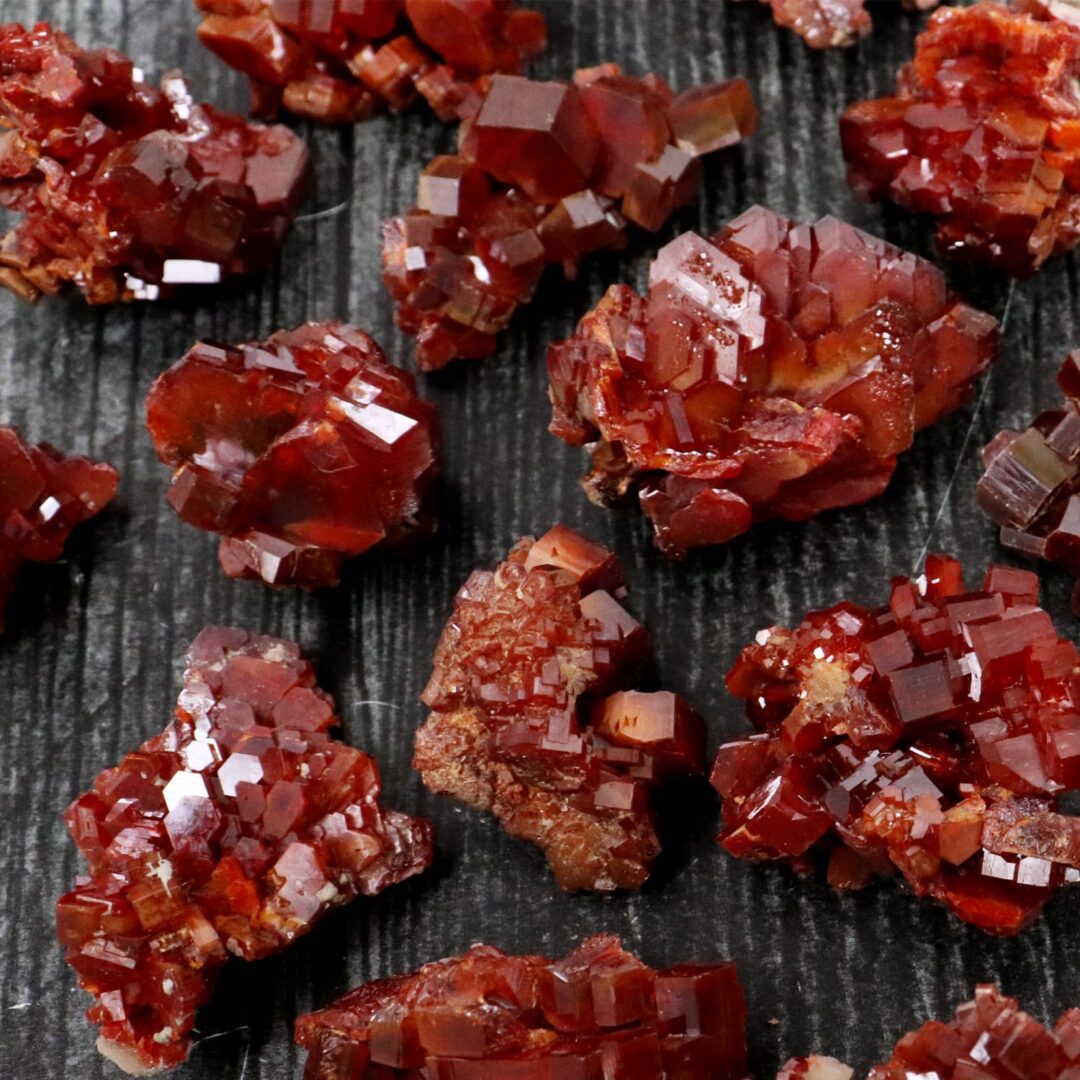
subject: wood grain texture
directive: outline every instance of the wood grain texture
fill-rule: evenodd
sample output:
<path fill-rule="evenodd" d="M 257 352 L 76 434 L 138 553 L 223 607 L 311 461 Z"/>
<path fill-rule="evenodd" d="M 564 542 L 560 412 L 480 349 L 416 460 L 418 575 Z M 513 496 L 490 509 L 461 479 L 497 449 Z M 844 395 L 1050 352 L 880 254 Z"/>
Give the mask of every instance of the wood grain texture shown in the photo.
<path fill-rule="evenodd" d="M 27 307 L 0 297 L 0 418 L 30 436 L 113 461 L 123 474 L 116 505 L 76 537 L 66 563 L 25 573 L 0 649 L 0 1076 L 104 1078 L 79 993 L 54 941 L 52 903 L 81 869 L 59 814 L 98 770 L 164 727 L 176 699 L 179 655 L 206 622 L 233 623 L 299 640 L 338 700 L 349 740 L 379 756 L 391 805 L 435 819 L 439 859 L 431 874 L 340 913 L 282 957 L 230 967 L 200 1025 L 202 1040 L 177 1080 L 287 1080 L 301 1071 L 290 1037 L 292 1019 L 358 983 L 463 950 L 479 938 L 509 950 L 560 953 L 582 934 L 610 929 L 652 963 L 733 956 L 751 997 L 750 1035 L 755 1073 L 768 1078 L 787 1055 L 819 1049 L 863 1067 L 880 1058 L 903 1030 L 952 1010 L 978 980 L 997 980 L 1044 1020 L 1080 1000 L 1080 949 L 1075 931 L 1080 894 L 1063 894 L 1034 928 L 1015 940 L 994 940 L 889 886 L 842 899 L 821 882 L 728 859 L 713 842 L 717 804 L 706 792 L 679 807 L 679 836 L 660 874 L 639 896 L 602 899 L 561 896 L 537 851 L 506 838 L 492 820 L 425 793 L 409 767 L 412 734 L 423 714 L 417 699 L 454 592 L 472 567 L 493 563 L 517 537 L 562 520 L 613 546 L 628 563 L 632 608 L 653 630 L 663 683 L 685 693 L 709 718 L 712 745 L 746 726 L 721 684 L 728 664 L 757 629 L 847 597 L 878 603 L 891 573 L 912 570 L 927 547 L 961 554 L 974 576 L 1003 552 L 972 501 L 980 448 L 1001 425 L 1022 423 L 1053 396 L 1053 375 L 1064 352 L 1080 343 L 1076 257 L 1058 260 L 1012 291 L 996 278 L 954 277 L 1000 316 L 1011 294 L 1001 356 L 974 403 L 921 437 L 878 502 L 801 525 L 762 527 L 725 549 L 672 566 L 654 551 L 641 517 L 593 509 L 578 489 L 583 456 L 548 436 L 543 353 L 618 279 L 642 284 L 652 249 L 684 228 L 712 229 L 756 201 L 804 219 L 832 212 L 889 239 L 928 253 L 929 229 L 894 210 L 856 205 L 843 180 L 836 121 L 845 102 L 886 91 L 920 24 L 893 4 L 877 4 L 878 31 L 854 50 L 817 55 L 774 26 L 761 5 L 702 0 L 536 0 L 550 19 L 552 46 L 534 71 L 554 78 L 605 59 L 663 74 L 677 86 L 741 73 L 752 81 L 765 122 L 746 148 L 709 164 L 703 197 L 654 240 L 640 235 L 627 253 L 595 259 L 573 285 L 553 277 L 504 339 L 498 358 L 421 380 L 445 419 L 447 484 L 441 536 L 410 562 L 375 556 L 358 563 L 338 590 L 308 597 L 225 580 L 216 565 L 214 538 L 186 527 L 163 501 L 167 481 L 143 426 L 143 398 L 152 379 L 202 335 L 237 342 L 310 318 L 349 317 L 373 333 L 397 362 L 410 363 L 409 342 L 396 332 L 378 273 L 380 220 L 410 203 L 421 165 L 452 145 L 452 132 L 421 113 L 377 120 L 348 131 L 303 128 L 317 159 L 315 190 L 276 273 L 159 305 L 90 310 L 75 296 Z M 123 48 L 150 74 L 180 65 L 194 76 L 198 97 L 243 108 L 242 82 L 199 48 L 187 0 L 1 0 L 4 19 L 49 18 L 85 43 Z M 1064 575 L 1045 571 L 1046 600 L 1064 633 L 1075 634 Z"/>

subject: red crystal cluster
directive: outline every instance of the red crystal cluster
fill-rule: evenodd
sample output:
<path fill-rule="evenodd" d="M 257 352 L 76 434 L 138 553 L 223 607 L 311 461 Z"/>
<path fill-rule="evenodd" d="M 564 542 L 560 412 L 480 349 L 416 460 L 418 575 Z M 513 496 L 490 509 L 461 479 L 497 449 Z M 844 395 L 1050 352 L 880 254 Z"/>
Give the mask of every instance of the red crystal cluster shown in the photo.
<path fill-rule="evenodd" d="M 997 565 L 987 570 L 981 591 L 967 593 L 958 561 L 931 555 L 920 580 L 894 579 L 889 605 L 872 612 L 848 602 L 808 616 L 796 630 L 766 629 L 742 653 L 726 679 L 732 694 L 747 701 L 747 711 L 760 733 L 721 745 L 711 779 L 724 798 L 721 843 L 732 855 L 755 860 L 781 859 L 807 870 L 815 853 L 829 851 L 829 881 L 839 889 L 857 888 L 898 871 L 917 894 L 934 897 L 963 919 L 994 933 L 1013 934 L 1030 922 L 1062 883 L 1080 880 L 1080 820 L 1054 813 L 1060 793 L 1080 788 L 1080 658 L 1073 643 L 1058 638 L 1049 615 L 1038 606 L 1038 578 L 1028 572 Z"/>
<path fill-rule="evenodd" d="M 112 49 L 84 50 L 43 22 L 29 31 L 16 24 L 0 25 L 0 130 L 0 185 L 0 206 L 24 215 L 0 244 L 0 283 L 29 300 L 73 282 L 92 304 L 134 298 L 155 299 L 162 290 L 186 282 L 218 282 L 224 275 L 267 268 L 287 232 L 306 172 L 307 152 L 302 140 L 283 127 L 265 127 L 193 101 L 179 73 L 166 74 L 159 90 L 150 86 L 128 59 Z"/>
<path fill-rule="evenodd" d="M 424 870 L 432 860 L 429 823 L 379 807 L 380 777 L 374 758 L 330 738 L 329 729 L 338 723 L 332 698 L 317 688 L 312 668 L 293 643 L 226 628 L 209 628 L 192 643 L 175 719 L 169 728 L 96 778 L 93 788 L 74 801 L 64 818 L 91 871 L 57 905 L 58 934 L 82 987 L 98 998 L 87 1014 L 101 1029 L 99 1049 L 126 1070 L 145 1071 L 174 1066 L 186 1058 L 195 1010 L 209 999 L 217 973 L 229 953 L 251 960 L 275 953 L 303 934 L 330 909 L 385 888 Z"/>
<path fill-rule="evenodd" d="M 850 46 L 872 30 L 872 20 L 866 8 L 866 0 L 760 0 L 770 7 L 777 24 L 798 34 L 812 47 L 821 49 L 836 46 Z M 903 7 L 913 10 L 928 10 L 938 4 L 941 0 L 902 0 Z"/>
<path fill-rule="evenodd" d="M 618 937 L 598 934 L 563 959 L 552 961 L 540 956 L 510 956 L 493 947 L 478 944 L 462 956 L 428 964 L 415 973 L 369 983 L 349 993 L 328 1008 L 297 1020 L 296 1041 L 309 1052 L 304 1080 L 356 1080 L 360 1077 L 437 1077 L 441 1080 L 684 1080 L 741 1080 L 746 1076 L 745 1001 L 734 964 L 685 964 L 655 972 L 621 948 Z"/>
<path fill-rule="evenodd" d="M 253 112 L 271 117 L 282 107 L 295 114 L 330 123 L 358 122 L 385 108 L 400 111 L 422 96 L 442 120 L 474 114 L 492 73 L 516 73 L 546 45 L 546 23 L 541 13 L 514 8 L 510 0 L 195 0 L 206 16 L 198 29 L 200 40 L 225 62 L 245 73 L 251 81 Z"/>
<path fill-rule="evenodd" d="M 272 585 L 314 588 L 338 583 L 343 562 L 381 542 L 398 543 L 433 532 L 436 524 L 434 496 L 439 467 L 439 425 L 434 407 L 416 397 L 414 377 L 387 363 L 381 349 L 366 333 L 346 323 L 311 323 L 236 348 L 201 342 L 154 383 L 147 400 L 147 421 L 159 458 L 175 470 L 168 500 L 187 523 L 223 534 L 218 557 L 229 577 L 253 577 Z"/>
<path fill-rule="evenodd" d="M 948 294 L 942 272 L 926 261 L 828 216 L 813 225 L 798 224 L 754 206 L 709 240 L 688 232 L 662 248 L 650 271 L 647 300 L 625 285 L 614 285 L 571 337 L 548 351 L 553 433 L 574 445 L 590 443 L 593 467 L 583 484 L 594 502 L 611 503 L 636 492 L 663 551 L 678 557 L 694 546 L 723 543 L 747 531 L 755 521 L 773 518 L 803 520 L 823 510 L 861 503 L 882 493 L 894 472 L 898 454 L 910 447 L 915 433 L 958 406 L 996 351 L 996 321 Z"/>
<path fill-rule="evenodd" d="M 917 42 L 915 59 L 901 69 L 895 96 L 856 103 L 841 118 L 841 136 L 850 182 L 858 193 L 872 199 L 889 198 L 910 211 L 937 217 L 937 242 L 946 254 L 972 259 L 1021 277 L 1031 275 L 1048 256 L 1071 249 L 1080 237 L 1080 27 L 1053 17 L 1046 4 L 1006 6 L 985 1 L 969 7 L 949 7 L 938 10 Z"/>
<path fill-rule="evenodd" d="M 453 614 L 436 649 L 433 675 L 421 699 L 433 710 L 417 734 L 414 763 L 430 789 L 496 815 L 511 835 L 534 842 L 544 852 L 560 885 L 567 890 L 636 889 L 643 884 L 659 851 L 650 788 L 670 776 L 703 771 L 704 723 L 682 699 L 670 692 L 647 693 L 623 689 L 637 681 L 652 652 L 648 634 L 618 602 L 626 594 L 621 567 L 612 552 L 559 525 L 539 539 L 521 540 L 495 571 L 475 571 L 456 596 Z"/>
<path fill-rule="evenodd" d="M 111 501 L 117 489 L 118 474 L 112 466 L 79 457 L 68 458 L 48 444 L 27 445 L 13 429 L 0 426 L 0 631 L 3 627 L 3 610 L 14 588 L 16 575 L 23 563 L 53 561 L 59 559 L 72 528 L 94 516 Z"/>
<path fill-rule="evenodd" d="M 701 156 L 739 143 L 755 130 L 758 116 L 747 83 L 741 79 L 697 87 L 678 95 L 659 77 L 631 78 L 611 64 L 578 72 L 571 84 L 537 82 L 514 76 L 496 75 L 476 117 L 461 126 L 458 155 L 437 157 L 421 175 L 417 207 L 384 225 L 384 280 L 397 305 L 398 326 L 417 337 L 418 365 L 425 370 L 439 369 L 455 358 L 481 358 L 494 352 L 497 333 L 507 325 L 518 306 L 530 300 L 548 263 L 560 263 L 572 277 L 581 258 L 591 252 L 625 245 L 627 221 L 654 231 L 697 192 Z"/>
<path fill-rule="evenodd" d="M 1025 556 L 1046 559 L 1064 566 L 1072 575 L 1080 577 L 1080 350 L 1069 354 L 1057 376 L 1065 398 L 1062 407 L 1041 413 L 1024 433 L 1002 430 L 982 452 L 985 471 L 977 487 L 977 500 L 986 513 L 1001 527 L 1000 536 L 1003 545 Z M 1080 613 L 1080 581 L 1073 595 L 1073 608 Z"/>

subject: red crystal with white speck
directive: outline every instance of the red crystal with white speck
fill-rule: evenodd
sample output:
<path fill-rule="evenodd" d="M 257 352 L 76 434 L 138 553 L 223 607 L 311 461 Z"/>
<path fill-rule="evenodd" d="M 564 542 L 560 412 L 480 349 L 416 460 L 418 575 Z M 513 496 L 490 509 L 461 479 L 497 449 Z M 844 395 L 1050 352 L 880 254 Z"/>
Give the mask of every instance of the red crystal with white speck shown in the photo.
<path fill-rule="evenodd" d="M 277 952 L 308 931 L 327 911 L 421 873 L 432 861 L 429 823 L 379 806 L 380 774 L 374 758 L 331 738 L 329 730 L 338 723 L 332 698 L 317 687 L 313 671 L 294 643 L 228 628 L 208 628 L 189 648 L 183 688 L 173 724 L 95 779 L 94 787 L 71 803 L 64 819 L 90 870 L 57 904 L 57 932 L 82 986 L 97 998 L 87 1015 L 100 1029 L 99 1050 L 129 1071 L 146 1072 L 175 1066 L 186 1058 L 196 1010 L 209 999 L 218 972 L 229 954 L 252 960 Z"/>
<path fill-rule="evenodd" d="M 757 115 L 748 85 L 741 79 L 695 87 L 678 95 L 659 77 L 632 78 L 612 64 L 577 72 L 572 83 L 539 82 L 507 75 L 496 75 L 477 115 L 460 128 L 458 154 L 435 158 L 420 179 L 417 207 L 384 225 L 383 279 L 397 305 L 397 325 L 417 337 L 417 361 L 422 370 L 439 369 L 455 358 L 482 358 L 494 352 L 497 334 L 506 327 L 517 308 L 530 300 L 548 263 L 560 263 L 571 277 L 585 254 L 625 245 L 628 221 L 654 231 L 697 192 L 701 156 L 740 143 L 756 129 Z"/>
<path fill-rule="evenodd" d="M 656 972 L 623 950 L 614 935 L 597 935 L 559 961 L 531 955 L 510 956 L 491 946 L 477 945 L 461 956 L 428 964 L 414 973 L 371 982 L 350 992 L 329 1007 L 296 1021 L 296 1042 L 308 1051 L 305 1080 L 356 1080 L 360 1077 L 434 1077 L 459 1080 L 742 1080 L 746 1076 L 745 1001 L 734 964 L 683 964 Z"/>
<path fill-rule="evenodd" d="M 1060 794 L 1080 787 L 1080 673 L 1076 646 L 1058 637 L 1048 614 L 1038 607 L 1038 578 L 1025 571 L 992 565 L 979 591 L 967 592 L 958 561 L 932 554 L 918 583 L 894 578 L 888 606 L 872 611 L 847 602 L 809 615 L 796 630 L 766 629 L 742 653 L 726 679 L 731 693 L 744 700 L 758 733 L 720 746 L 711 779 L 724 798 L 721 843 L 733 855 L 754 860 L 783 860 L 808 870 L 816 855 L 829 856 L 828 879 L 838 889 L 860 888 L 875 878 L 900 874 L 917 895 L 936 898 L 962 919 L 996 934 L 1014 934 L 1032 921 L 1061 884 L 1079 880 L 1075 820 L 1055 813 Z"/>
<path fill-rule="evenodd" d="M 852 45 L 862 37 L 871 32 L 873 25 L 865 0 L 760 0 L 770 7 L 777 25 L 791 30 L 798 34 L 813 48 L 822 49 L 831 47 Z M 941 0 L 902 0 L 902 7 L 912 10 L 927 10 L 937 5 Z"/>
<path fill-rule="evenodd" d="M 147 398 L 147 422 L 159 457 L 175 471 L 168 499 L 185 522 L 223 534 L 219 559 L 228 576 L 257 578 L 270 585 L 315 588 L 337 584 L 344 562 L 380 543 L 397 544 L 429 535 L 436 528 L 435 493 L 441 444 L 435 407 L 417 398 L 413 376 L 389 364 L 380 348 L 365 332 L 347 324 L 329 321 L 277 332 L 269 340 L 230 347 L 202 341 L 156 381 Z"/>
<path fill-rule="evenodd" d="M 226 62 L 250 77 L 254 112 L 272 116 L 282 109 L 328 124 L 361 121 L 384 109 L 401 110 L 422 96 L 442 120 L 473 114 L 492 73 L 518 74 L 529 59 L 542 51 L 546 43 L 546 22 L 539 12 L 515 7 L 510 0 L 317 0 L 312 4 L 289 0 L 196 0 L 196 6 L 206 14 L 198 30 L 200 41 Z"/>
<path fill-rule="evenodd" d="M 663 248 L 651 267 L 647 299 L 627 286 L 613 285 L 571 338 L 550 347 L 548 360 L 554 434 L 575 445 L 589 444 L 594 467 L 583 483 L 593 501 L 610 504 L 635 493 L 654 526 L 658 547 L 676 557 L 697 546 L 725 543 L 766 518 L 803 520 L 821 511 L 861 503 L 882 493 L 915 433 L 960 405 L 996 351 L 997 321 L 949 295 L 941 270 L 919 258 L 831 217 L 810 225 L 797 224 L 761 207 L 753 207 L 710 239 L 686 232 Z"/>
<path fill-rule="evenodd" d="M 29 301 L 73 283 L 92 304 L 133 298 L 152 299 L 182 283 L 216 283 L 227 275 L 268 268 L 288 230 L 307 168 L 307 150 L 299 138 L 283 126 L 265 127 L 193 101 L 181 75 L 169 73 L 155 90 L 125 56 L 111 49 L 86 50 L 41 22 L 30 31 L 17 24 L 0 25 L 0 127 L 9 129 L 0 139 L 0 205 L 23 216 L 0 243 L 0 283 Z"/>
<path fill-rule="evenodd" d="M 621 567 L 612 553 L 560 524 L 538 540 L 521 540 L 494 571 L 475 571 L 455 597 L 454 611 L 436 650 L 433 673 L 422 700 L 433 710 L 417 734 L 414 762 L 429 789 L 494 814 L 511 835 L 534 842 L 544 852 L 561 887 L 570 890 L 637 889 L 643 884 L 660 849 L 652 807 L 652 787 L 669 777 L 702 772 L 705 724 L 675 693 L 632 691 L 652 650 L 647 632 L 619 603 L 626 594 Z"/>
<path fill-rule="evenodd" d="M 27 562 L 50 562 L 60 558 L 72 528 L 96 515 L 111 501 L 117 489 L 118 475 L 112 466 L 79 457 L 67 457 L 48 444 L 28 445 L 13 428 L 0 427 L 0 631 L 3 627 L 3 610 L 14 588 L 17 572 Z"/>
<path fill-rule="evenodd" d="M 1062 6 L 1034 1 L 1010 6 L 987 2 L 938 9 L 917 41 L 915 58 L 900 70 L 895 96 L 860 102 L 848 108 L 841 120 L 841 134 L 849 181 L 859 194 L 872 199 L 888 198 L 908 210 L 936 217 L 938 245 L 945 254 L 997 267 L 1017 277 L 1028 277 L 1050 256 L 1072 249 L 1080 237 L 1080 25 L 1055 15 Z"/>

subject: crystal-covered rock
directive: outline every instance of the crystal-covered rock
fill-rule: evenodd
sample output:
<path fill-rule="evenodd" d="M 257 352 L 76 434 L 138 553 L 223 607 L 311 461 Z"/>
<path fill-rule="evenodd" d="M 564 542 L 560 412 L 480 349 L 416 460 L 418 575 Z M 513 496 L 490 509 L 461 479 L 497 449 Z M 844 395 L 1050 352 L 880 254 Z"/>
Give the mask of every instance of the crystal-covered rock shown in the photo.
<path fill-rule="evenodd" d="M 791 30 L 800 35 L 811 47 L 820 49 L 838 46 L 850 46 L 872 30 L 873 24 L 865 0 L 759 0 L 770 7 L 777 25 Z M 928 10 L 936 6 L 941 0 L 901 0 L 903 7 L 912 10 Z"/>

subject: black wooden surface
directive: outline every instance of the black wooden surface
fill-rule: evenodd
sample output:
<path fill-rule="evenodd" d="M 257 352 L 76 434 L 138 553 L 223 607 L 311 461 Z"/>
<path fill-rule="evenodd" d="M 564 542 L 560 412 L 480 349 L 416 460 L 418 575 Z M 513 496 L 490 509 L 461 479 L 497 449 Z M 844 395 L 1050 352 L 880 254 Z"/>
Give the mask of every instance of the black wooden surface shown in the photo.
<path fill-rule="evenodd" d="M 990 938 L 888 885 L 842 899 L 821 882 L 729 859 L 713 842 L 717 805 L 705 790 L 680 809 L 679 836 L 657 878 L 640 895 L 603 899 L 561 895 L 535 850 L 506 838 L 492 820 L 425 793 L 409 766 L 412 734 L 423 714 L 417 699 L 454 592 L 472 567 L 496 561 L 516 537 L 564 521 L 615 547 L 630 569 L 632 608 L 653 630 L 663 683 L 685 693 L 709 719 L 711 745 L 745 728 L 740 708 L 724 695 L 722 674 L 757 629 L 845 597 L 880 602 L 890 574 L 912 570 L 927 548 L 961 554 L 975 579 L 1000 550 L 972 498 L 980 448 L 1001 425 L 1021 423 L 1052 396 L 1056 364 L 1080 339 L 1076 257 L 1057 260 L 1013 290 L 997 278 L 953 275 L 998 315 L 1008 312 L 1000 359 L 973 404 L 920 437 L 878 502 L 801 525 L 760 528 L 721 551 L 672 566 L 653 549 L 641 517 L 591 508 L 577 488 L 583 457 L 546 434 L 544 354 L 616 279 L 642 283 L 652 248 L 687 227 L 710 231 L 755 201 L 803 218 L 830 212 L 925 253 L 930 231 L 896 211 L 855 204 L 843 180 L 836 121 L 844 102 L 886 91 L 920 24 L 893 4 L 877 4 L 878 31 L 854 50 L 817 54 L 774 26 L 763 6 L 707 0 L 537 0 L 550 19 L 551 47 L 533 71 L 562 78 L 578 67 L 614 59 L 634 73 L 656 70 L 677 86 L 741 73 L 752 82 L 763 116 L 762 130 L 745 148 L 709 165 L 703 197 L 654 240 L 639 235 L 628 253 L 594 260 L 575 285 L 552 278 L 491 360 L 422 379 L 422 391 L 441 407 L 447 438 L 443 528 L 437 540 L 410 562 L 377 555 L 359 562 L 339 589 L 311 596 L 225 581 L 216 564 L 214 538 L 183 525 L 163 501 L 167 478 L 143 426 L 143 398 L 151 380 L 201 335 L 241 341 L 311 318 L 346 317 L 369 329 L 397 362 L 410 363 L 409 342 L 396 332 L 378 271 L 380 220 L 410 203 L 422 163 L 452 146 L 452 132 L 422 113 L 376 120 L 350 131 L 307 129 L 318 164 L 315 189 L 275 274 L 158 305 L 91 310 L 79 298 L 47 299 L 34 308 L 0 297 L 0 418 L 30 436 L 113 461 L 123 476 L 117 503 L 73 541 L 66 563 L 25 573 L 0 648 L 0 1077 L 111 1076 L 95 1052 L 81 994 L 53 939 L 53 904 L 80 868 L 60 812 L 98 771 L 165 725 L 176 698 L 179 656 L 205 623 L 233 623 L 301 641 L 339 703 L 349 740 L 378 754 L 390 804 L 435 819 L 438 863 L 425 877 L 341 912 L 286 954 L 258 964 L 230 966 L 200 1024 L 201 1039 L 178 1079 L 285 1080 L 301 1071 L 290 1038 L 292 1019 L 358 983 L 461 951 L 479 938 L 512 951 L 563 952 L 583 934 L 610 929 L 653 964 L 733 956 L 751 999 L 749 1034 L 755 1073 L 768 1078 L 788 1055 L 820 1049 L 863 1067 L 881 1058 L 903 1030 L 950 1011 L 981 980 L 996 980 L 1045 1020 L 1080 1000 L 1078 895 L 1062 894 L 1036 926 L 1012 941 Z M 195 76 L 197 97 L 243 108 L 242 82 L 201 50 L 187 0 L 0 0 L 4 19 L 49 18 L 88 45 L 116 45 L 152 75 L 178 65 Z M 1064 576 L 1045 571 L 1046 601 L 1064 633 L 1075 633 Z"/>

